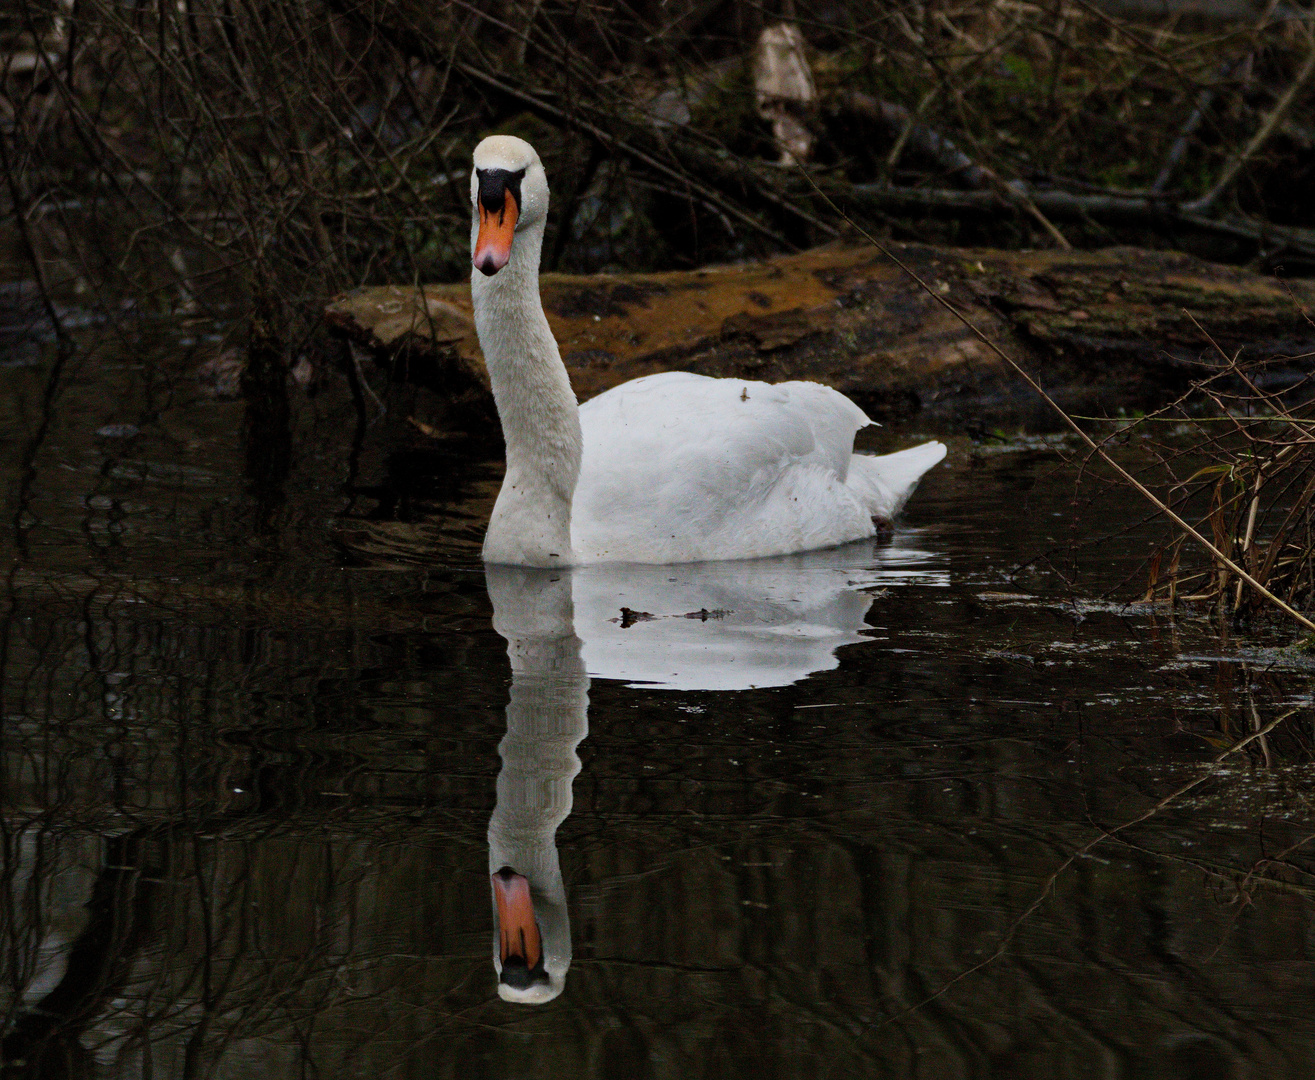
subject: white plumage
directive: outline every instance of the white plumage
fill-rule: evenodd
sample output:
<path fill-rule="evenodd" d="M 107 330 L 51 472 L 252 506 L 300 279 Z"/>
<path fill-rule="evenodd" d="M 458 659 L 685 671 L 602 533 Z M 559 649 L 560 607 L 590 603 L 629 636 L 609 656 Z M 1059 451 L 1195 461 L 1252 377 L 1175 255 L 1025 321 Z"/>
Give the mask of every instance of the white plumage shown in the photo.
<path fill-rule="evenodd" d="M 584 458 L 572 506 L 572 541 L 578 562 L 624 561 L 662 563 L 751 558 L 829 547 L 875 534 L 874 518 L 889 520 L 900 509 L 920 475 L 943 457 L 946 449 L 937 442 L 883 458 L 853 455 L 854 433 L 871 422 L 853 402 L 833 389 L 809 381 L 772 384 L 749 380 L 717 379 L 686 373 L 667 373 L 634 380 L 601 395 L 580 408 Z"/>

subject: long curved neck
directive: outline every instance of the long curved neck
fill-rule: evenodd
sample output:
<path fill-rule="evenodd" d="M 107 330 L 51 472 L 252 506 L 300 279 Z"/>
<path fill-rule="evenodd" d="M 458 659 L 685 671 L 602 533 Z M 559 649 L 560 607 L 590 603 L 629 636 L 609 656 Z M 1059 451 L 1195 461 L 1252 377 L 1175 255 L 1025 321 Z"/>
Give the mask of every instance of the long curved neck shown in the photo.
<path fill-rule="evenodd" d="M 476 269 L 472 274 L 472 297 L 476 325 L 506 443 L 507 471 L 486 535 L 483 558 L 490 562 L 542 566 L 567 565 L 573 561 L 570 541 L 571 505 L 580 469 L 582 442 L 577 403 L 540 301 L 538 275 L 544 223 L 537 222 L 517 234 L 507 266 L 489 278 Z"/>

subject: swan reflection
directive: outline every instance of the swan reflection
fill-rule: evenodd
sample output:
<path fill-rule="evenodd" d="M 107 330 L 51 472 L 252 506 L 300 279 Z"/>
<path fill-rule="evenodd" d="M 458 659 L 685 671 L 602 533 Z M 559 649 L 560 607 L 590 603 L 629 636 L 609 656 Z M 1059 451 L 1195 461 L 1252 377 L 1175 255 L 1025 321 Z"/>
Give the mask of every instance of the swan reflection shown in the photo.
<path fill-rule="evenodd" d="M 837 667 L 836 649 L 865 640 L 866 616 L 878 588 L 899 583 L 948 584 L 948 573 L 929 565 L 934 556 L 909 546 L 907 537 L 897 537 L 887 545 L 866 541 L 826 550 L 769 559 L 678 565 L 593 565 L 572 570 L 576 633 L 582 641 L 585 666 L 591 676 L 674 690 L 734 690 L 791 685 L 813 673 Z"/>
<path fill-rule="evenodd" d="M 490 872 L 494 897 L 494 961 L 501 998 L 530 1005 L 550 1001 L 561 993 L 571 958 L 571 943 L 565 891 L 555 844 L 556 829 L 572 809 L 572 781 L 581 768 L 575 748 L 587 733 L 588 679 L 573 626 L 572 581 L 566 573 L 489 565 L 487 581 L 494 609 L 494 627 L 507 641 L 512 674 L 506 733 L 498 748 L 503 764 L 497 782 L 497 801 L 488 831 Z"/>
<path fill-rule="evenodd" d="M 866 542 L 826 551 L 745 562 L 657 566 L 609 565 L 547 570 L 491 565 L 486 568 L 495 629 L 507 640 L 512 677 L 496 802 L 488 832 L 494 930 L 493 955 L 501 998 L 523 1004 L 544 1004 L 562 993 L 572 954 L 566 895 L 555 842 L 556 831 L 572 810 L 572 781 L 581 768 L 576 748 L 586 734 L 590 676 L 664 688 L 729 690 L 786 685 L 837 665 L 837 648 L 864 640 L 865 617 L 880 586 L 899 583 L 948 584 L 946 572 L 927 565 L 932 556 L 912 548 Z"/>

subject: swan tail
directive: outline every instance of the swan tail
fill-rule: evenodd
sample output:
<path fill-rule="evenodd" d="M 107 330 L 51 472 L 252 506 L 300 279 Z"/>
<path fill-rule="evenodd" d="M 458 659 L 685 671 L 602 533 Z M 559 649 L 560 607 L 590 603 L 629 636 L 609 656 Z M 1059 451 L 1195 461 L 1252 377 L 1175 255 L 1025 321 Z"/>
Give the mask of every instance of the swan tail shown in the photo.
<path fill-rule="evenodd" d="M 872 517 L 883 522 L 889 522 L 897 515 L 915 489 L 922 476 L 946 456 L 947 448 L 942 442 L 932 441 L 898 452 L 880 456 L 853 454 L 845 485 L 864 503 Z"/>

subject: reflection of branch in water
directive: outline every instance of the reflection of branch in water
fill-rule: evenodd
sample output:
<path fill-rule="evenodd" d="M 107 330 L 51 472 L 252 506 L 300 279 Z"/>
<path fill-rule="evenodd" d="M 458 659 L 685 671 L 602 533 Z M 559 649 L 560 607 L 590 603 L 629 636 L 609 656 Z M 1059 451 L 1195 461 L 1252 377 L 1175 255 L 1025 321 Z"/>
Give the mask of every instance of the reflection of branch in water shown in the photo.
<path fill-rule="evenodd" d="M 1300 710 L 1294 709 L 1276 718 L 1260 730 L 1253 732 L 1216 757 L 1197 777 L 1166 795 L 1145 812 L 1112 828 L 1100 831 L 1097 836 L 1071 853 L 1045 880 L 1033 901 L 1012 921 L 997 946 L 987 957 L 956 975 L 922 1000 L 885 1019 L 881 1026 L 895 1022 L 938 999 L 964 979 L 990 965 L 1003 956 L 1024 922 L 1039 909 L 1063 873 L 1078 860 L 1104 841 L 1120 841 L 1119 833 L 1151 818 L 1180 797 L 1215 775 L 1226 759 L 1262 737 Z"/>
<path fill-rule="evenodd" d="M 1131 850 L 1157 859 L 1180 863 L 1233 888 L 1237 895 L 1230 903 L 1239 901 L 1244 905 L 1251 903 L 1250 886 L 1258 886 L 1298 896 L 1307 900 L 1315 900 L 1315 886 L 1300 884 L 1262 873 L 1260 868 L 1277 863 L 1288 866 L 1295 872 L 1310 874 L 1306 870 L 1281 862 L 1285 855 L 1315 839 L 1313 834 L 1297 842 L 1280 855 L 1260 859 L 1247 871 L 1233 867 L 1171 852 L 1160 851 L 1131 841 L 1121 836 L 1109 837 L 1112 841 Z"/>
<path fill-rule="evenodd" d="M 120 996 L 130 973 L 128 960 L 149 934 L 150 887 L 142 885 L 141 875 L 148 848 L 142 830 L 105 842 L 104 862 L 85 905 L 91 916 L 83 930 L 69 943 L 62 977 L 44 996 L 15 1015 L 2 1042 L 4 1062 L 21 1064 L 27 1075 L 56 1077 L 83 1075 L 91 1067 L 91 1054 L 82 1044 L 82 1037 L 112 997 Z M 35 934 L 40 938 L 39 917 L 43 887 L 39 855 L 31 890 Z M 60 956 L 55 954 L 46 963 L 59 964 Z M 10 934 L 17 933 L 17 926 L 11 923 Z"/>

